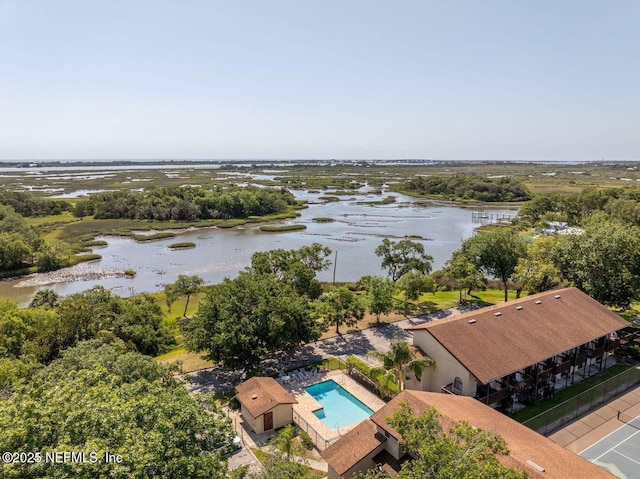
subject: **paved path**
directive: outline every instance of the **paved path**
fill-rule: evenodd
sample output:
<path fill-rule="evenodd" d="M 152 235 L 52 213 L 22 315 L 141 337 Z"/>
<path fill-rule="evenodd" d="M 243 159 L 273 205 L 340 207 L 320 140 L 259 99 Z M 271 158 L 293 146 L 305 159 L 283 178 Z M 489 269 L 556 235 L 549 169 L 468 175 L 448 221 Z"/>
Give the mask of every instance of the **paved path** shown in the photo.
<path fill-rule="evenodd" d="M 473 305 L 462 308 L 458 307 L 439 311 L 426 315 L 401 320 L 390 324 L 386 324 L 332 338 L 309 343 L 285 352 L 275 354 L 263 361 L 267 373 L 298 367 L 313 361 L 321 360 L 330 356 L 338 357 L 350 355 L 365 356 L 367 352 L 374 349 L 387 350 L 394 333 L 407 327 L 414 326 L 446 317 L 478 307 Z M 242 381 L 242 373 L 231 371 L 218 367 L 198 371 L 191 373 L 192 382 L 187 388 L 192 392 L 229 392 Z"/>

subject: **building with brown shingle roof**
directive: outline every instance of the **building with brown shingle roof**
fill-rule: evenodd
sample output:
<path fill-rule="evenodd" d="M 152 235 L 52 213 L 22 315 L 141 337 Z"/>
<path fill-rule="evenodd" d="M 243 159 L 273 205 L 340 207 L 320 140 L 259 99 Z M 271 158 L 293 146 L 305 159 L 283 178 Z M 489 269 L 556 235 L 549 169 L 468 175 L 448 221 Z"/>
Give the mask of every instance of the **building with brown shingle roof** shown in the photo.
<path fill-rule="evenodd" d="M 407 401 L 414 415 L 420 416 L 433 407 L 440 415 L 445 429 L 456 422 L 465 421 L 478 428 L 499 434 L 507 443 L 509 454 L 498 458 L 504 465 L 519 470 L 525 470 L 532 479 L 569 479 L 573 478 L 608 479 L 614 478 L 610 474 L 584 459 L 566 450 L 544 437 L 478 401 L 469 397 L 419 391 L 405 390 L 381 409 L 322 452 L 322 457 L 329 463 L 329 479 L 350 478 L 358 472 L 377 467 L 392 474 L 400 470 L 402 462 L 413 459 L 409 456 L 401 456 L 399 444 L 401 439 L 398 432 L 386 422 L 398 409 L 401 402 Z"/>
<path fill-rule="evenodd" d="M 298 402 L 274 379 L 270 377 L 254 377 L 245 381 L 236 387 L 237 393 L 236 397 L 240 403 L 242 416 L 256 433 L 260 433 L 282 427 L 293 422 L 293 404 Z"/>
<path fill-rule="evenodd" d="M 413 333 L 413 344 L 435 360 L 436 366 L 425 371 L 420 381 L 412 377 L 406 382 L 406 388 L 437 392 L 441 391 L 475 397 L 490 405 L 510 405 L 514 399 L 535 400 L 573 382 L 577 374 L 586 376 L 603 369 L 612 362 L 607 353 L 619 345 L 616 332 L 628 326 L 627 322 L 598 302 L 576 288 L 566 288 L 541 293 L 473 311 L 407 329 Z"/>

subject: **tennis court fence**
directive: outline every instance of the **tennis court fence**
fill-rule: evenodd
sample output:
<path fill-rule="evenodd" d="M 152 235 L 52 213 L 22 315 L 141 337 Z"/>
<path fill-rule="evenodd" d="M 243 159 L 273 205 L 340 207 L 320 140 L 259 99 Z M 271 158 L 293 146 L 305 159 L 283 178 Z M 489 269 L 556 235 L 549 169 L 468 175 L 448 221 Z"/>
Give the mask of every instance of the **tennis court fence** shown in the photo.
<path fill-rule="evenodd" d="M 524 425 L 544 435 L 548 435 L 568 423 L 598 406 L 628 391 L 640 383 L 640 369 L 632 367 L 619 374 L 598 384 L 566 401 L 553 407 L 542 413 L 522 423 Z"/>

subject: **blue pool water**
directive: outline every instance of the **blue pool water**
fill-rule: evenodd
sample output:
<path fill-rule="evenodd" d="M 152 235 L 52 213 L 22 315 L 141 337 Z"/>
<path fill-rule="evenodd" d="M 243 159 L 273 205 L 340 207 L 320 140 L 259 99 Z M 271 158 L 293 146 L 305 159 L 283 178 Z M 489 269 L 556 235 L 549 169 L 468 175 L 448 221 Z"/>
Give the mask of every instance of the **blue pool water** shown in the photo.
<path fill-rule="evenodd" d="M 373 411 L 339 385 L 334 380 L 329 380 L 304 388 L 315 400 L 322 404 L 323 408 L 313 412 L 328 428 L 334 429 L 350 425 L 365 419 L 372 415 Z"/>

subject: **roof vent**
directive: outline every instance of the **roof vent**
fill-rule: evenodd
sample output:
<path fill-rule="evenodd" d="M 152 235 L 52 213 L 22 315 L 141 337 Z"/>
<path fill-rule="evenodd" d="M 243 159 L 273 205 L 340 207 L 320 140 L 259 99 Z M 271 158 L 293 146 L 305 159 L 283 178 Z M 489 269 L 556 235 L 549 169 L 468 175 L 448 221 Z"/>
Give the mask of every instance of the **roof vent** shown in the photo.
<path fill-rule="evenodd" d="M 559 299 L 562 297 L 559 295 L 560 294 L 554 296 L 555 299 Z"/>
<path fill-rule="evenodd" d="M 523 306 L 519 305 L 520 306 L 516 306 L 516 310 L 522 310 L 523 308 Z"/>
<path fill-rule="evenodd" d="M 494 316 L 500 316 L 503 314 L 500 312 L 496 312 L 495 311 Z"/>
<path fill-rule="evenodd" d="M 544 468 L 533 461 L 532 460 L 528 460 L 527 459 L 526 464 L 532 467 L 540 472 L 545 472 L 545 470 Z"/>
<path fill-rule="evenodd" d="M 253 395 L 252 396 L 252 400 L 256 400 L 258 396 L 255 394 Z"/>
<path fill-rule="evenodd" d="M 472 324 L 476 323 L 476 319 L 472 319 L 468 320 L 469 325 L 470 324 Z"/>
<path fill-rule="evenodd" d="M 539 300 L 537 300 L 536 302 L 535 300 L 535 304 L 540 304 L 543 302 Z"/>

